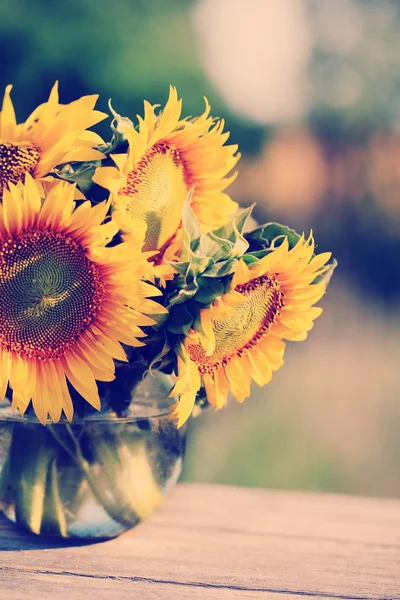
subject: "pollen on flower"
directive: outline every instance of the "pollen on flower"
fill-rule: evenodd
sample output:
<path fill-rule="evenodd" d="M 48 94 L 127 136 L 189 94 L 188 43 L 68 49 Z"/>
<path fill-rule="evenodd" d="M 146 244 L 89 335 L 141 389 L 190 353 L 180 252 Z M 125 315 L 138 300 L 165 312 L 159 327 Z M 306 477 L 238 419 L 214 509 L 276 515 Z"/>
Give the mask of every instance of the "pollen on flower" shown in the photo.
<path fill-rule="evenodd" d="M 212 325 L 215 338 L 215 351 L 211 356 L 207 356 L 205 351 L 200 344 L 190 344 L 188 348 L 189 356 L 197 365 L 200 374 L 212 374 L 217 370 L 224 366 L 235 356 L 240 356 L 246 351 L 251 350 L 258 345 L 261 339 L 267 335 L 271 327 L 275 323 L 284 304 L 284 297 L 278 279 L 272 275 L 263 275 L 252 280 L 248 283 L 236 286 L 235 290 L 247 298 L 241 303 L 234 307 L 228 317 L 223 320 L 213 320 Z"/>
<path fill-rule="evenodd" d="M 9 351 L 16 351 L 21 357 L 43 360 L 58 358 L 63 355 L 67 348 L 74 344 L 93 321 L 98 313 L 104 296 L 104 285 L 99 267 L 88 259 L 83 247 L 73 238 L 60 232 L 39 229 L 27 231 L 0 243 L 0 347 Z"/>
<path fill-rule="evenodd" d="M 182 209 L 188 190 L 189 183 L 184 163 L 178 150 L 163 142 L 155 144 L 149 149 L 128 174 L 126 184 L 119 193 L 130 198 L 126 211 L 132 216 L 145 221 L 147 225 L 147 231 L 143 250 L 158 250 L 168 242 L 175 234 L 181 222 Z"/>
<path fill-rule="evenodd" d="M 24 179 L 24 175 L 28 172 L 32 176 L 40 159 L 40 151 L 31 142 L 12 142 L 0 141 L 0 197 L 1 199 L 3 189 L 10 183 L 16 184 Z"/>

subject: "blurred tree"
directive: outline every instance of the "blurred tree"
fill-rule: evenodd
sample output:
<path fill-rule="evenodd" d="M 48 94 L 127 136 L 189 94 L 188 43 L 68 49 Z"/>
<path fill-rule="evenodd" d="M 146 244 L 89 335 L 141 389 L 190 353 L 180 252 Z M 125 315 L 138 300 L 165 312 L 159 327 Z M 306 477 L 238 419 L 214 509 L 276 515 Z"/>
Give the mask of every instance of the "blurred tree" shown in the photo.
<path fill-rule="evenodd" d="M 252 155 L 240 168 L 251 184 L 251 166 L 262 145 L 269 147 L 269 136 L 284 130 L 287 125 L 262 126 L 230 113 L 211 83 L 201 63 L 199 40 L 202 34 L 194 25 L 193 6 L 203 0 L 69 0 L 63 3 L 44 0 L 0 0 L 0 91 L 8 82 L 14 85 L 13 99 L 19 120 L 24 119 L 34 107 L 46 98 L 55 80 L 59 78 L 62 101 L 68 102 L 83 94 L 100 93 L 99 109 L 107 111 L 107 100 L 111 96 L 114 109 L 132 118 L 143 110 L 143 99 L 162 104 L 167 100 L 169 84 L 175 84 L 184 100 L 183 115 L 197 115 L 204 108 L 203 95 L 209 97 L 213 115 L 225 116 L 232 141 L 238 143 L 243 154 Z M 398 268 L 396 257 L 400 255 L 399 237 L 391 225 L 391 209 L 398 190 L 397 162 L 391 157 L 391 170 L 387 166 L 384 141 L 379 144 L 379 183 L 372 191 L 368 176 L 370 161 L 368 150 L 372 138 L 385 127 L 394 131 L 399 112 L 397 99 L 400 83 L 398 26 L 400 19 L 400 3 L 389 0 L 303 0 L 308 12 L 308 26 L 313 47 L 309 69 L 310 109 L 307 119 L 328 171 L 326 191 L 316 199 L 317 211 L 303 222 L 295 201 L 290 209 L 290 221 L 293 226 L 316 229 L 322 248 L 330 246 L 345 265 L 352 281 L 360 282 L 379 295 L 396 297 L 400 292 L 400 280 L 387 276 L 387 270 L 393 272 Z M 279 206 L 265 214 L 271 203 L 267 191 L 257 192 L 255 184 L 242 186 L 236 199 L 244 203 L 262 199 L 256 212 L 259 219 L 280 217 Z M 380 248 L 379 256 L 390 246 L 379 286 L 372 284 L 372 274 L 362 258 Z M 293 159 L 310 170 L 310 166 L 291 154 L 286 159 L 282 151 L 281 170 L 275 174 L 276 185 L 285 187 L 288 169 L 294 170 Z M 253 32 L 245 27 L 237 43 L 251 69 L 254 44 L 250 45 L 250 54 L 246 59 L 247 41 Z M 226 27 L 216 27 L 217 48 L 223 46 L 229 33 L 229 11 L 226 13 Z M 353 161 L 347 158 L 356 154 L 361 167 L 357 176 L 362 192 L 355 193 Z M 259 185 L 268 190 L 262 163 L 259 172 Z M 108 120 L 98 126 L 101 134 L 109 137 Z M 230 71 L 236 74 L 234 58 L 226 51 Z M 389 202 L 381 198 L 390 177 Z M 341 192 L 337 192 L 337 171 L 344 182 Z M 389 208 L 385 214 L 382 207 L 384 200 Z M 273 98 L 275 90 L 272 85 L 270 93 Z M 251 188 L 255 189 L 255 196 L 251 198 Z"/>
<path fill-rule="evenodd" d="M 12 2 L 0 1 L 0 52 L 7 60 L 2 62 L 0 77 L 2 87 L 11 81 L 16 87 L 14 101 L 22 117 L 36 104 L 44 99 L 55 79 L 59 79 L 63 101 L 69 101 L 84 93 L 101 93 L 103 106 L 111 95 L 118 111 L 133 114 L 141 109 L 143 98 L 160 103 L 166 100 L 169 85 L 174 83 L 185 98 L 186 111 L 194 113 L 204 107 L 202 95 L 212 96 L 212 91 L 196 60 L 195 44 L 190 29 L 187 12 L 190 2 L 179 0 L 170 0 L 167 5 L 161 0 L 117 0 L 113 2 L 85 0 L 70 0 L 66 3 L 40 1 L 33 3 L 28 0 L 16 0 Z M 220 108 L 217 98 L 213 98 L 216 109 Z"/>
<path fill-rule="evenodd" d="M 241 142 L 243 148 L 253 152 L 258 149 L 263 138 L 263 131 L 259 127 L 230 118 L 222 100 L 210 84 L 198 60 L 196 38 L 192 30 L 189 12 L 195 0 L 116 0 L 111 3 L 104 0 L 69 0 L 65 3 L 40 0 L 33 3 L 28 0 L 0 0 L 0 55 L 7 58 L 0 64 L 0 89 L 10 82 L 16 87 L 13 97 L 19 120 L 24 119 L 36 105 L 44 100 L 55 80 L 59 79 L 62 101 L 68 102 L 83 94 L 98 92 L 101 96 L 99 107 L 107 111 L 107 98 L 112 97 L 114 110 L 132 117 L 143 110 L 143 98 L 162 105 L 167 99 L 169 85 L 176 85 L 179 93 L 184 99 L 184 115 L 194 115 L 204 109 L 203 96 L 207 96 L 212 106 L 212 115 L 224 114 L 228 119 L 233 141 Z M 100 126 L 100 132 L 106 135 L 107 122 Z"/>

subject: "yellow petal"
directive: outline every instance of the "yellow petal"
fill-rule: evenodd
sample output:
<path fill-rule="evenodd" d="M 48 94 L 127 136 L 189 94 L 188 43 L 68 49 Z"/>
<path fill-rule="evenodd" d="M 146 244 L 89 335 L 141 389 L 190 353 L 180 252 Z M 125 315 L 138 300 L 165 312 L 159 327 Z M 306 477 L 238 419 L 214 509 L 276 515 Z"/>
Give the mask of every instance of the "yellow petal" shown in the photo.
<path fill-rule="evenodd" d="M 238 402 L 243 402 L 250 394 L 250 389 L 249 374 L 251 379 L 251 374 L 245 372 L 243 368 L 239 357 L 233 357 L 228 363 L 225 368 L 225 372 L 230 385 L 231 392 Z"/>
<path fill-rule="evenodd" d="M 95 408 L 99 410 L 100 408 L 100 400 L 95 379 L 91 370 L 86 364 L 77 358 L 74 352 L 70 351 L 65 354 L 62 360 L 62 364 L 68 379 L 72 385 L 82 397 L 86 400 Z"/>
<path fill-rule="evenodd" d="M 221 410 L 226 403 L 229 391 L 229 383 L 226 377 L 224 369 L 220 367 L 214 374 L 214 378 L 210 375 L 203 375 L 203 381 L 209 403 L 217 410 Z"/>
<path fill-rule="evenodd" d="M 16 122 L 16 118 L 14 109 L 13 104 L 11 100 L 10 94 L 12 89 L 12 85 L 7 85 L 5 89 L 1 113 L 0 114 L 0 137 L 4 140 L 11 140 L 15 139 Z"/>

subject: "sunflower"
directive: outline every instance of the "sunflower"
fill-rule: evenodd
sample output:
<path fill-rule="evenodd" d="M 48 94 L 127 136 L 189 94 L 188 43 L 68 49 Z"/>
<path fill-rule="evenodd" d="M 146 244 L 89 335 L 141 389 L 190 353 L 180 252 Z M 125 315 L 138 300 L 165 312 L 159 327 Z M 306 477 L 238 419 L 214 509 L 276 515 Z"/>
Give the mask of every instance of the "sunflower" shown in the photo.
<path fill-rule="evenodd" d="M 67 105 L 59 104 L 57 82 L 51 90 L 48 101 L 36 108 L 25 123 L 17 124 L 13 105 L 10 96 L 12 85 L 6 86 L 0 118 L 0 197 L 9 184 L 16 184 L 24 179 L 25 174 L 29 173 L 35 180 L 41 180 L 58 165 L 72 161 L 83 161 L 99 159 L 105 156 L 93 147 L 104 142 L 97 134 L 86 130 L 103 119 L 108 115 L 93 109 L 99 95 L 85 96 Z"/>
<path fill-rule="evenodd" d="M 313 306 L 325 293 L 326 283 L 315 281 L 323 272 L 331 254 L 325 253 L 314 256 L 314 241 L 311 235 L 307 241 L 303 236 L 291 250 L 286 237 L 281 245 L 258 261 L 247 266 L 243 259 L 239 262 L 231 282 L 230 290 L 209 307 L 200 310 L 201 331 L 191 330 L 180 349 L 178 359 L 178 377 L 171 396 L 180 398 L 173 408 L 172 414 L 180 427 L 191 414 L 197 393 L 203 384 L 209 402 L 215 409 L 220 409 L 225 405 L 229 391 L 240 403 L 249 395 L 252 378 L 260 387 L 270 382 L 273 373 L 283 364 L 285 340 L 296 341 L 305 340 L 315 320 L 322 312 L 321 308 Z"/>
<path fill-rule="evenodd" d="M 149 268 L 148 257 L 133 243 L 125 242 L 114 247 L 105 247 L 117 230 L 112 220 L 102 225 L 109 207 L 107 201 L 92 208 L 88 200 L 75 209 L 73 185 L 60 181 L 55 184 L 42 203 L 37 186 L 28 173 L 24 186 L 9 184 L 9 190 L 4 189 L 0 218 L 0 397 L 4 398 L 9 384 L 12 390 L 12 406 L 24 413 L 31 400 L 37 417 L 45 424 L 48 413 L 54 422 L 58 421 L 63 410 L 68 419 L 72 419 L 73 407 L 67 384 L 67 380 L 87 402 L 99 410 L 100 403 L 96 380 L 109 381 L 114 379 L 114 358 L 125 362 L 126 356 L 121 343 L 133 346 L 144 345 L 138 338 L 145 336 L 140 327 L 155 323 L 147 314 L 165 311 L 163 307 L 147 298 L 159 294 L 157 288 L 142 281 L 142 276 Z"/>
<path fill-rule="evenodd" d="M 172 257 L 181 247 L 181 231 L 182 209 L 189 191 L 193 189 L 191 205 L 203 228 L 208 229 L 224 225 L 238 207 L 224 191 L 237 175 L 227 176 L 239 159 L 236 145 L 225 145 L 230 133 L 223 132 L 224 121 L 215 121 L 210 115 L 210 107 L 207 101 L 204 113 L 196 118 L 181 120 L 181 109 L 182 101 L 178 99 L 176 88 L 171 87 L 168 101 L 161 113 L 157 115 L 154 107 L 144 101 L 144 119 L 138 116 L 139 126 L 137 130 L 125 123 L 121 125 L 128 144 L 128 153 L 111 155 L 117 167 L 99 167 L 93 178 L 95 182 L 114 193 L 114 215 L 127 233 L 136 229 L 138 222 L 144 222 L 147 226 L 144 243 L 144 250 L 159 251 L 158 261 Z"/>

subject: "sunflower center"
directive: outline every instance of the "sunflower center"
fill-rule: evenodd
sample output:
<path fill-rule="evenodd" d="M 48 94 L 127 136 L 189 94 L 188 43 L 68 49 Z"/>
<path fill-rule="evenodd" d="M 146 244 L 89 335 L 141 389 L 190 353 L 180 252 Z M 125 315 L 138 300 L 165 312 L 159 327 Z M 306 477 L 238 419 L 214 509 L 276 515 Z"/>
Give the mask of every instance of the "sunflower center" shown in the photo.
<path fill-rule="evenodd" d="M 173 237 L 181 222 L 182 209 L 188 190 L 185 177 L 185 169 L 179 151 L 161 142 L 156 144 L 149 150 L 145 154 L 132 171 L 128 174 L 126 185 L 120 193 L 131 198 L 126 210 L 131 216 L 145 221 L 147 225 L 147 231 L 145 239 L 144 250 L 157 250 L 161 248 Z"/>
<path fill-rule="evenodd" d="M 17 353 L 26 358 L 46 360 L 60 357 L 68 347 L 75 343 L 97 315 L 104 297 L 104 286 L 99 267 L 88 259 L 84 249 L 75 239 L 62 233 L 48 230 L 33 230 L 1 242 L 0 247 L 0 347 Z"/>
<path fill-rule="evenodd" d="M 201 344 L 189 345 L 188 350 L 191 359 L 195 361 L 201 374 L 207 373 L 211 374 L 228 363 L 235 356 L 241 356 L 244 351 L 253 349 L 270 330 L 284 304 L 279 282 L 274 276 L 264 275 L 242 285 L 238 285 L 235 290 L 245 296 L 245 300 L 234 308 L 227 318 L 223 320 L 213 320 L 212 324 L 216 343 L 214 352 L 212 356 L 207 356 Z"/>
<path fill-rule="evenodd" d="M 9 183 L 17 184 L 27 172 L 33 174 L 40 159 L 40 152 L 34 145 L 29 142 L 20 142 L 16 143 L 3 141 L 0 140 L 0 197 L 1 199 L 3 189 Z"/>

